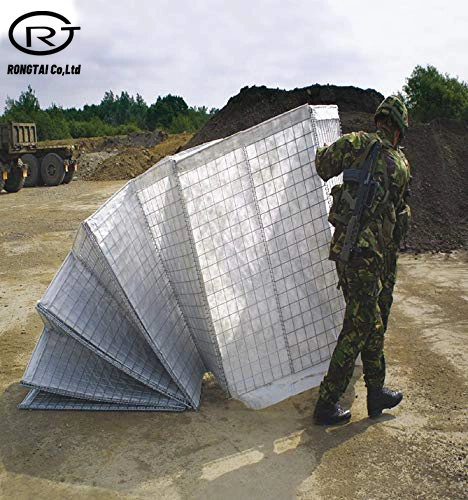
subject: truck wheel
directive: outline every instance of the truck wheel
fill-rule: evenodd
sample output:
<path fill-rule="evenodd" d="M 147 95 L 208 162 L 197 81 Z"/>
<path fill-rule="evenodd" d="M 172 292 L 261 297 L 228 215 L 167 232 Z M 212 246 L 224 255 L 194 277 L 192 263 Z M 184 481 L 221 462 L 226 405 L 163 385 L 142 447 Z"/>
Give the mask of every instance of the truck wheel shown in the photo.
<path fill-rule="evenodd" d="M 62 183 L 65 175 L 64 162 L 62 158 L 55 153 L 49 153 L 41 160 L 41 176 L 43 181 L 46 186 L 56 186 Z"/>
<path fill-rule="evenodd" d="M 8 177 L 5 182 L 5 186 L 4 187 L 7 192 L 12 193 L 18 192 L 24 185 L 25 177 L 23 177 L 23 169 L 16 167 L 12 167 L 8 173 Z"/>
<path fill-rule="evenodd" d="M 68 170 L 65 174 L 63 181 L 63 184 L 69 184 L 72 180 L 75 172 L 74 165 L 69 163 Z"/>
<path fill-rule="evenodd" d="M 27 187 L 33 187 L 38 185 L 40 181 L 40 164 L 38 159 L 32 154 L 24 154 L 21 158 L 24 164 L 27 164 L 28 175 L 25 179 L 24 186 Z"/>

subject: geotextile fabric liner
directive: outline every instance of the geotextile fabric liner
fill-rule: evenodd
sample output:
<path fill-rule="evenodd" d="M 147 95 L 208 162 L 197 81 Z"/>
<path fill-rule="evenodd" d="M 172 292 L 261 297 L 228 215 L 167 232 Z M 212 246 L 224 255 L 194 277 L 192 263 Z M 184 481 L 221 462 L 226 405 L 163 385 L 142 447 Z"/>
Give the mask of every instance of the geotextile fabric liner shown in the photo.
<path fill-rule="evenodd" d="M 332 229 L 327 220 L 331 185 L 339 179 L 324 183 L 315 172 L 314 163 L 316 147 L 334 141 L 341 135 L 337 107 L 305 105 L 228 138 L 205 144 L 165 159 L 127 184 L 81 225 L 71 251 L 37 306 L 45 326 L 21 382 L 32 390 L 19 407 L 36 409 L 131 410 L 179 411 L 199 407 L 202 377 L 207 370 L 213 373 L 225 393 L 254 408 L 262 408 L 318 384 L 327 367 L 342 321 L 344 306 L 333 263 L 328 260 L 328 246 Z"/>

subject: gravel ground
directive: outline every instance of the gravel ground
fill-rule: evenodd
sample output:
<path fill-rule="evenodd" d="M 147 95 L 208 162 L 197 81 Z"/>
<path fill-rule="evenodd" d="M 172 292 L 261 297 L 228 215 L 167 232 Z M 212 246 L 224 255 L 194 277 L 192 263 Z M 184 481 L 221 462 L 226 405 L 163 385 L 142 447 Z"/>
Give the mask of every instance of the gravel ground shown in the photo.
<path fill-rule="evenodd" d="M 25 189 L 16 194 L 0 194 L 0 417 L 0 497 L 25 499 L 132 498 L 201 498 L 226 499 L 351 498 L 356 499 L 405 498 L 466 498 L 466 395 L 467 361 L 466 348 L 468 284 L 468 257 L 465 251 L 449 255 L 403 255 L 400 260 L 398 287 L 387 340 L 388 383 L 405 391 L 405 399 L 398 408 L 376 420 L 366 418 L 365 389 L 359 368 L 343 402 L 352 406 L 353 418 L 345 427 L 323 428 L 312 425 L 312 409 L 318 393 L 316 388 L 262 411 L 251 411 L 238 402 L 226 400 L 213 379 L 205 378 L 201 411 L 180 414 L 90 413 L 19 411 L 16 406 L 27 392 L 18 384 L 42 326 L 33 308 L 69 250 L 77 225 L 121 186 L 122 182 L 74 182 L 64 187 Z"/>

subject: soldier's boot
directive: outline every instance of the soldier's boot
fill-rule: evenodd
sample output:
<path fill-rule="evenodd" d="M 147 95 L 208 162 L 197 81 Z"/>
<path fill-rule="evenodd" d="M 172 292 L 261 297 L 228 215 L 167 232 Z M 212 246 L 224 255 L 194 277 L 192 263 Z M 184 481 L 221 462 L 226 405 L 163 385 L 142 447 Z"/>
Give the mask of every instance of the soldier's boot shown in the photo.
<path fill-rule="evenodd" d="M 384 387 L 382 388 L 368 388 L 367 399 L 367 404 L 368 414 L 371 418 L 379 416 L 382 412 L 382 410 L 392 408 L 398 405 L 403 400 L 403 394 L 401 391 L 391 390 Z"/>
<path fill-rule="evenodd" d="M 345 423 L 349 421 L 351 417 L 351 412 L 342 408 L 337 402 L 333 404 L 323 400 L 319 398 L 316 404 L 314 412 L 314 422 L 319 425 L 333 425 Z"/>

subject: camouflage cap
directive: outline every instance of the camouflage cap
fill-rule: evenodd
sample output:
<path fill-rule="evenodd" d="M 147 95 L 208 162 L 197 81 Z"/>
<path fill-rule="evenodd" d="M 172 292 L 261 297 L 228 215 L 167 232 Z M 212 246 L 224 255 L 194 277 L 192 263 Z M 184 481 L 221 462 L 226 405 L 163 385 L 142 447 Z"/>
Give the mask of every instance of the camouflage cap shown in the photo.
<path fill-rule="evenodd" d="M 377 121 L 378 118 L 385 117 L 389 117 L 392 121 L 397 127 L 400 131 L 402 135 L 407 131 L 408 127 L 408 113 L 407 109 L 405 105 L 399 97 L 393 95 L 386 97 L 378 107 L 373 118 Z"/>

